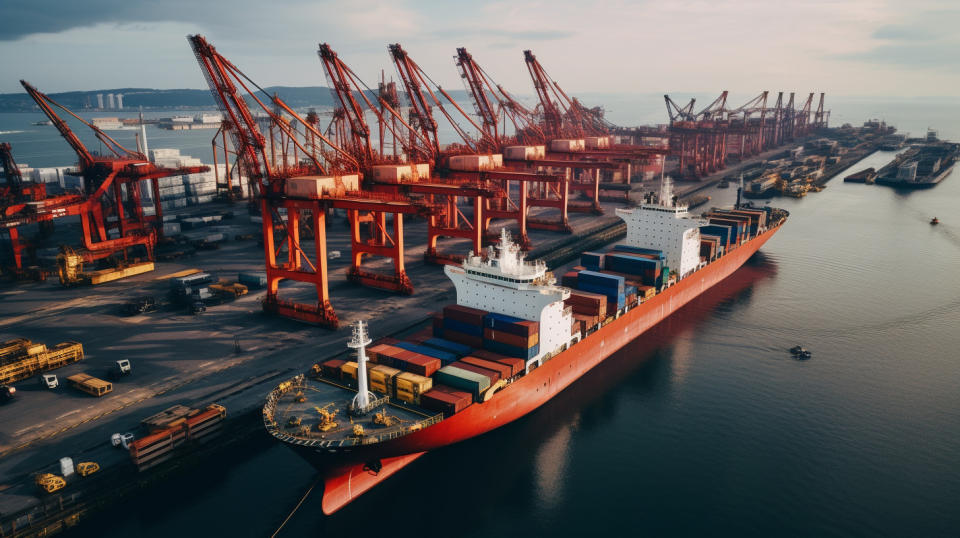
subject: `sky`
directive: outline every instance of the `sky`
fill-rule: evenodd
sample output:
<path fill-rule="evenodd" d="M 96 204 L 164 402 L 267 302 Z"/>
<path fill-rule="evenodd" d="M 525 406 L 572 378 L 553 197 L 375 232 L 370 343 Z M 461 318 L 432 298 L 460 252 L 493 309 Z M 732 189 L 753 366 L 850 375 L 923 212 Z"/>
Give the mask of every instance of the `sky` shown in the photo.
<path fill-rule="evenodd" d="M 551 76 L 567 93 L 719 93 L 720 89 L 751 96 L 762 91 L 826 92 L 831 96 L 960 97 L 960 2 L 920 0 L 780 1 L 665 0 L 653 1 L 401 1 L 390 2 L 301 0 L 267 2 L 245 0 L 0 0 L 0 55 L 3 59 L 0 93 L 22 92 L 18 79 L 26 79 L 45 92 L 133 87 L 166 88 L 203 88 L 207 87 L 184 36 L 201 33 L 224 55 L 260 85 L 314 86 L 327 84 L 316 52 L 318 43 L 326 42 L 371 86 L 382 71 L 397 78 L 387 54 L 388 43 L 400 43 L 430 77 L 446 88 L 462 89 L 453 59 L 456 47 L 465 47 L 495 80 L 517 95 L 534 93 L 521 51 L 531 49 Z"/>

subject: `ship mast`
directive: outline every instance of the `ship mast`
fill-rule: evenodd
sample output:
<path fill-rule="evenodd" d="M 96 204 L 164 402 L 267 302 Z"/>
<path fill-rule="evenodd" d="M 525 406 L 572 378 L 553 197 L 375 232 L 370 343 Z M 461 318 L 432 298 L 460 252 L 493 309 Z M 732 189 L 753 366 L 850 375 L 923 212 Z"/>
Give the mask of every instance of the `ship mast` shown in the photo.
<path fill-rule="evenodd" d="M 354 326 L 352 338 L 346 345 L 350 348 L 356 349 L 357 355 L 357 368 L 358 392 L 352 402 L 351 406 L 355 412 L 362 413 L 366 411 L 370 404 L 372 398 L 376 397 L 369 392 L 368 386 L 366 366 L 367 358 L 365 351 L 365 347 L 371 343 L 367 333 L 367 328 L 364 320 L 358 320 Z"/>

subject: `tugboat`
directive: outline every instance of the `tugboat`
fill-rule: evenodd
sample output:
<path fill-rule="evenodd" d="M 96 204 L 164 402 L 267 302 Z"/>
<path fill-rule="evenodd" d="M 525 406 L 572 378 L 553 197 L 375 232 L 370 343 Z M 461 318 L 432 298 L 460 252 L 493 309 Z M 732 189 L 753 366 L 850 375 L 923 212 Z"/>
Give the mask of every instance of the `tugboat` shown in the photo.
<path fill-rule="evenodd" d="M 939 220 L 937 217 L 933 217 L 930 222 L 931 225 L 935 225 L 939 224 Z"/>

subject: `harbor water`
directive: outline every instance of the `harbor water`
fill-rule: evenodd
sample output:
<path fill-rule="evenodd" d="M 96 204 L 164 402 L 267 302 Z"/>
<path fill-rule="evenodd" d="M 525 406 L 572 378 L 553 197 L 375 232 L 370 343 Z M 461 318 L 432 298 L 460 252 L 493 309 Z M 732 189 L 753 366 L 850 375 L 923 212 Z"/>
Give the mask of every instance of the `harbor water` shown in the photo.
<path fill-rule="evenodd" d="M 900 192 L 883 186 L 842 183 L 842 173 L 823 192 L 771 202 L 790 211 L 790 221 L 743 269 L 622 350 L 534 413 L 490 434 L 428 454 L 335 515 L 322 516 L 320 492 L 309 495 L 278 536 L 343 536 L 377 532 L 403 536 L 586 536 L 597 532 L 657 536 L 956 536 L 960 525 L 960 359 L 960 277 L 960 172 L 929 191 Z M 271 535 L 314 481 L 312 468 L 283 445 L 267 443 L 249 447 L 156 487 L 81 524 L 73 536 Z M 886 114 L 886 120 L 918 135 L 927 125 L 940 127 L 941 138 L 960 140 L 960 117 L 933 115 Z M 712 206 L 732 203 L 736 188 L 710 191 Z M 878 152 L 846 172 L 887 163 L 893 154 Z M 787 350 L 798 343 L 813 351 L 810 361 L 794 361 Z M 876 116 L 845 112 L 852 123 Z"/>

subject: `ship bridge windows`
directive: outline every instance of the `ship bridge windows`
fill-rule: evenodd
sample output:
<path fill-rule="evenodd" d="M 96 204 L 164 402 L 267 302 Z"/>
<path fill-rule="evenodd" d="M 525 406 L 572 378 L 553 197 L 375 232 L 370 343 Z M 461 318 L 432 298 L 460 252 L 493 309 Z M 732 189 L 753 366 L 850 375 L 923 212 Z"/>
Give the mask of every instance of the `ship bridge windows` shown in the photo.
<path fill-rule="evenodd" d="M 466 273 L 472 275 L 498 280 L 515 283 L 529 283 L 533 279 L 517 279 L 505 277 L 501 275 L 497 275 L 487 274 L 475 271 L 467 270 L 466 269 Z"/>

